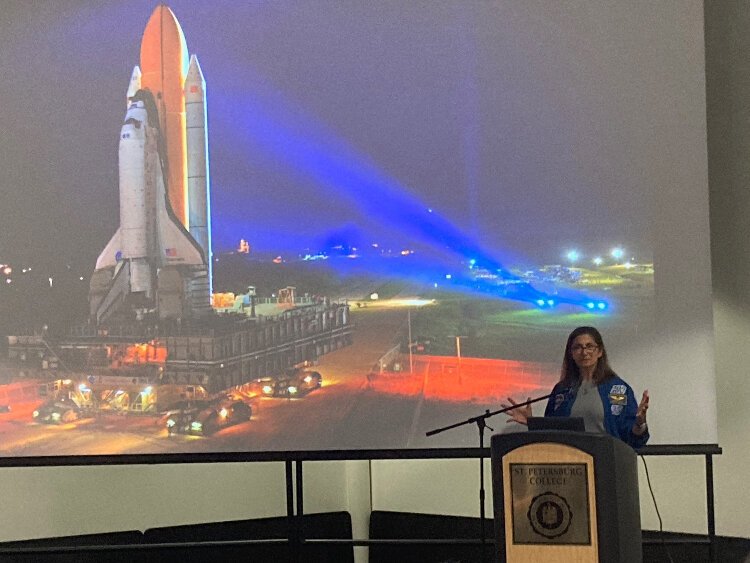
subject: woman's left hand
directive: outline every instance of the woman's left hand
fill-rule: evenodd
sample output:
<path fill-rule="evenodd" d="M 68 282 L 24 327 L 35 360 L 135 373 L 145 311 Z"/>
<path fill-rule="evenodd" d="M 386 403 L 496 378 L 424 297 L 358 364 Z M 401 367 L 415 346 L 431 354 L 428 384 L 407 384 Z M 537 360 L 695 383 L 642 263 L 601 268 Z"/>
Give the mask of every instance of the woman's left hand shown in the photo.
<path fill-rule="evenodd" d="M 642 398 L 637 408 L 636 419 L 634 429 L 634 433 L 641 434 L 645 431 L 645 427 L 647 423 L 647 412 L 649 405 L 649 397 L 648 390 L 644 390 Z"/>

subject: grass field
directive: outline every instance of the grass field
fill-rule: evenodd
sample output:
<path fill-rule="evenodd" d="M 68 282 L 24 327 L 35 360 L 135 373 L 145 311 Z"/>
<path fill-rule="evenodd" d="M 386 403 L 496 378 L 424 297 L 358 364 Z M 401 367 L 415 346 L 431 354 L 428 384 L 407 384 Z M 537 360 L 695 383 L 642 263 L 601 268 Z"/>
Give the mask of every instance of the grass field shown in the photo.
<path fill-rule="evenodd" d="M 412 315 L 412 328 L 413 340 L 429 340 L 428 353 L 440 355 L 452 355 L 456 353 L 455 336 L 461 336 L 461 352 L 464 356 L 544 362 L 560 361 L 565 340 L 570 331 L 578 326 L 587 325 L 595 326 L 601 330 L 607 340 L 633 339 L 649 331 L 653 325 L 652 298 L 630 298 L 619 300 L 616 310 L 605 313 L 591 313 L 578 307 L 564 306 L 550 310 L 541 310 L 527 304 L 496 300 L 481 300 L 455 297 L 438 300 L 436 305 L 419 309 Z"/>

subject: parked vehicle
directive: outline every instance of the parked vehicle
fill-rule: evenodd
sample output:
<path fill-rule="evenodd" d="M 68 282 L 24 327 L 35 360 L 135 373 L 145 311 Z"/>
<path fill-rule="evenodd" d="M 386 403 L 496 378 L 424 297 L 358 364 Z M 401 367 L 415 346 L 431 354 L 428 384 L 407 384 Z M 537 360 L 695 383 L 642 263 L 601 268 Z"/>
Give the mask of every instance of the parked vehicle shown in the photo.
<path fill-rule="evenodd" d="M 38 409 L 34 410 L 32 416 L 34 421 L 51 424 L 58 424 L 72 422 L 83 417 L 83 411 L 72 399 L 65 397 L 53 399 L 41 405 Z"/>
<path fill-rule="evenodd" d="M 322 375 L 316 371 L 306 371 L 298 369 L 290 369 L 281 376 L 264 378 L 258 381 L 261 386 L 261 391 L 264 395 L 278 397 L 302 397 L 322 386 Z"/>
<path fill-rule="evenodd" d="M 225 427 L 251 420 L 252 408 L 242 400 L 223 400 L 206 404 L 199 402 L 187 408 L 177 411 L 167 419 L 166 424 L 169 436 L 175 433 L 201 435 L 210 435 Z"/>

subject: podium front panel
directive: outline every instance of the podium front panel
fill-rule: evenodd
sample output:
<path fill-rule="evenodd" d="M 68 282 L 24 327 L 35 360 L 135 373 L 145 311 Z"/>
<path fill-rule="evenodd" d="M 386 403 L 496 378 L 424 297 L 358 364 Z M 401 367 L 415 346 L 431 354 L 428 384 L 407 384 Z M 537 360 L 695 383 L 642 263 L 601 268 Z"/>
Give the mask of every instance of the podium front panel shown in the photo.
<path fill-rule="evenodd" d="M 560 443 L 538 442 L 519 447 L 505 454 L 502 459 L 504 480 L 505 548 L 506 560 L 510 562 L 567 561 L 585 563 L 598 561 L 596 498 L 593 456 L 583 451 Z"/>
<path fill-rule="evenodd" d="M 517 562 L 547 561 L 562 562 L 639 563 L 642 559 L 640 517 L 636 457 L 632 448 L 623 442 L 608 435 L 565 431 L 536 431 L 492 435 L 491 439 L 493 495 L 497 552 L 500 561 Z M 586 502 L 580 497 L 583 490 L 587 491 Z"/>

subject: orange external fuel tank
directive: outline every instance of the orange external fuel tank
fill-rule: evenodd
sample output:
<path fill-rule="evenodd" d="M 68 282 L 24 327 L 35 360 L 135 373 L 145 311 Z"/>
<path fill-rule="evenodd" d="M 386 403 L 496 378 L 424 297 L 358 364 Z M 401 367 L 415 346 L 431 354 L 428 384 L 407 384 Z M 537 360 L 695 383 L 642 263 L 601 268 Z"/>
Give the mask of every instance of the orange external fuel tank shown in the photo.
<path fill-rule="evenodd" d="M 167 6 L 161 4 L 155 8 L 145 28 L 141 44 L 140 65 L 142 74 L 141 87 L 150 90 L 156 101 L 159 113 L 162 136 L 165 140 L 168 172 L 167 188 L 168 198 L 175 215 L 188 230 L 189 224 L 187 185 L 187 161 L 184 83 L 188 71 L 189 57 L 186 43 L 181 27 L 174 14 Z"/>

